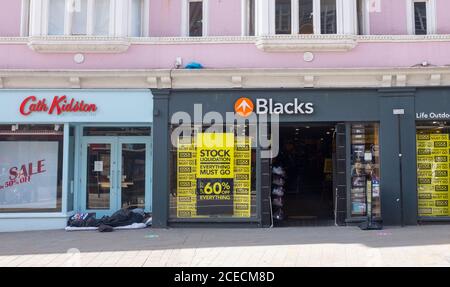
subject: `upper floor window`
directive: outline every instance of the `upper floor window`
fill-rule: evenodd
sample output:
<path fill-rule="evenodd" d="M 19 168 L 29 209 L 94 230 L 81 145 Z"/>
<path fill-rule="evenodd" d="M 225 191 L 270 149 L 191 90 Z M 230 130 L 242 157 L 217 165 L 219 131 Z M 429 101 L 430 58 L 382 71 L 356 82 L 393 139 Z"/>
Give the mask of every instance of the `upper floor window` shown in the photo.
<path fill-rule="evenodd" d="M 273 26 L 270 30 L 270 34 L 352 34 L 356 32 L 357 28 L 356 17 L 355 12 L 357 8 L 356 1 L 322 0 L 270 0 L 269 12 L 271 9 L 272 20 Z"/>
<path fill-rule="evenodd" d="M 183 0 L 182 11 L 182 36 L 200 37 L 207 35 L 207 30 L 208 24 L 207 20 L 208 12 L 208 0 Z"/>
<path fill-rule="evenodd" d="M 30 35 L 34 36 L 43 35 L 61 35 L 84 36 L 146 36 L 148 32 L 148 11 L 149 0 L 31 0 L 30 7 Z"/>
<path fill-rule="evenodd" d="M 257 0 L 241 0 L 242 2 L 242 35 L 249 36 L 255 36 L 256 32 L 256 5 Z"/>
<path fill-rule="evenodd" d="M 356 4 L 357 18 L 357 34 L 360 35 L 366 35 L 370 34 L 369 8 L 370 6 L 369 0 L 357 0 Z"/>
<path fill-rule="evenodd" d="M 432 34 L 436 33 L 436 7 L 435 0 L 407 0 L 407 24 L 408 34 L 423 35 Z"/>

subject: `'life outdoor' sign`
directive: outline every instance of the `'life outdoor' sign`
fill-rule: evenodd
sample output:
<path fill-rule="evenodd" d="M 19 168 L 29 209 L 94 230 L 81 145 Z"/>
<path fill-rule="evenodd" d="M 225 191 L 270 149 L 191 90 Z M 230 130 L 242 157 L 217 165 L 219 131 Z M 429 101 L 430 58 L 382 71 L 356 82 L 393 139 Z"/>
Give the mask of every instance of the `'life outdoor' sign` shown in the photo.
<path fill-rule="evenodd" d="M 426 112 L 419 112 L 417 113 L 416 114 L 416 119 L 437 119 L 446 120 L 450 119 L 450 114 L 445 112 L 432 112 L 428 113 Z"/>
<path fill-rule="evenodd" d="M 64 113 L 89 113 L 97 111 L 97 105 L 93 104 L 85 103 L 83 100 L 79 101 L 73 98 L 69 98 L 65 95 L 58 96 L 54 96 L 50 104 L 45 97 L 40 99 L 33 95 L 24 99 L 21 104 L 19 109 L 20 113 L 24 116 L 28 116 L 33 113 L 38 112 L 46 113 L 50 115 L 60 115 Z"/>

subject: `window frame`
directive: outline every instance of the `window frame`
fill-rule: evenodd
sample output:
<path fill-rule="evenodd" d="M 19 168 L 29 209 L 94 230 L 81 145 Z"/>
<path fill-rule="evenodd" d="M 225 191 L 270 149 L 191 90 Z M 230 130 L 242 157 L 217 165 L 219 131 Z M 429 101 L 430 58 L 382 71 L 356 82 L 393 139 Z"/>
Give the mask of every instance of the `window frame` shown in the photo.
<path fill-rule="evenodd" d="M 208 16 L 209 12 L 208 7 L 209 7 L 208 2 L 208 0 L 182 0 L 182 6 L 181 35 L 184 37 L 191 37 L 189 32 L 190 24 L 190 16 L 189 18 L 190 12 L 190 3 L 193 2 L 202 2 L 202 35 L 199 37 L 203 37 L 208 36 Z"/>
<path fill-rule="evenodd" d="M 436 0 L 407 0 L 407 14 L 407 33 L 410 35 L 416 35 L 415 28 L 415 13 L 414 4 L 418 2 L 426 2 L 427 24 L 427 31 L 426 35 L 436 34 L 437 23 L 436 20 L 437 16 L 436 9 Z"/>
<path fill-rule="evenodd" d="M 356 34 L 361 35 L 370 35 L 370 5 L 369 0 L 357 0 L 356 8 L 356 16 L 355 14 L 356 20 Z M 359 17 L 358 4 L 362 6 L 360 7 L 362 11 L 361 18 Z"/>
<path fill-rule="evenodd" d="M 71 33 L 72 27 L 71 21 L 72 17 L 72 13 L 67 9 L 72 0 L 61 0 L 65 2 L 66 10 L 64 13 L 64 34 L 51 36 L 78 37 L 131 37 L 130 33 L 132 20 L 131 15 L 131 0 L 127 1 L 121 0 L 110 0 L 109 22 L 108 35 L 95 35 L 94 33 L 93 9 L 95 0 L 88 0 L 88 16 L 86 34 L 75 35 Z M 31 2 L 29 5 L 24 4 L 22 7 L 22 13 L 24 16 L 29 8 L 29 18 L 27 22 L 22 19 L 22 24 L 28 28 L 21 29 L 30 36 L 49 36 L 48 32 L 49 18 L 49 0 L 23 0 L 24 3 Z M 141 37 L 148 37 L 149 33 L 149 13 L 150 11 L 149 0 L 142 0 L 141 31 Z"/>
<path fill-rule="evenodd" d="M 127 23 L 127 35 L 130 37 L 148 37 L 149 35 L 149 1 L 151 0 L 140 0 L 141 2 L 141 32 L 140 36 L 133 36 L 131 35 L 132 21 L 133 21 L 132 16 L 132 0 L 128 0 Z"/>
<path fill-rule="evenodd" d="M 330 35 L 349 34 L 356 34 L 357 30 L 357 24 L 356 1 L 340 0 L 336 0 L 336 20 L 337 28 L 336 33 Z M 321 32 L 321 0 L 313 0 L 313 34 L 299 34 L 299 0 L 291 0 L 291 34 L 287 35 L 323 35 Z M 269 32 L 270 35 L 277 35 L 275 27 L 276 22 L 275 17 L 275 12 L 276 0 L 269 0 Z"/>
<path fill-rule="evenodd" d="M 94 35 L 94 25 L 95 27 L 94 16 L 95 0 L 87 0 L 87 13 L 86 30 L 86 34 L 73 34 L 72 30 L 73 26 L 73 20 L 74 12 L 69 6 L 77 0 L 65 0 L 65 4 L 66 8 L 64 14 L 64 36 L 114 36 L 114 26 L 115 12 L 116 6 L 114 0 L 110 0 L 109 22 L 108 33 L 107 35 Z M 47 22 L 45 26 L 47 29 L 45 34 L 48 34 L 48 22 L 49 20 L 47 12 L 47 17 L 43 18 L 43 21 Z M 48 12 L 49 4 L 49 0 L 45 0 L 45 6 Z"/>
<path fill-rule="evenodd" d="M 241 0 L 241 35 L 243 36 L 256 36 L 257 34 L 257 20 L 258 14 L 257 12 L 258 0 L 245 0 Z M 250 27 L 251 23 L 250 22 L 252 18 L 251 15 L 251 2 L 253 1 L 254 3 L 254 24 L 253 22 L 254 28 L 254 34 L 250 35 Z"/>

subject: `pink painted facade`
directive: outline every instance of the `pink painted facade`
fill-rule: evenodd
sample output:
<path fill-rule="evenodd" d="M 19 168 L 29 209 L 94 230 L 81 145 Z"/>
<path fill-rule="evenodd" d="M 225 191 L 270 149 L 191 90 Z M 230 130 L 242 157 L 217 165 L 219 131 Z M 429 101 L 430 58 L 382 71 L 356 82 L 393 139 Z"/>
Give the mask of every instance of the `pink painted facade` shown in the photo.
<path fill-rule="evenodd" d="M 447 12 L 450 11 L 450 1 L 444 0 L 437 0 L 437 16 L 436 14 L 437 22 L 437 32 L 440 34 L 450 34 L 450 19 Z"/>
<path fill-rule="evenodd" d="M 214 36 L 232 36 L 241 34 L 241 0 L 209 0 L 209 11 L 210 15 L 209 24 L 209 35 Z"/>
<path fill-rule="evenodd" d="M 303 62 L 303 52 L 266 52 L 259 50 L 251 39 L 239 43 L 241 32 L 241 0 L 209 0 L 209 16 L 208 35 L 211 40 L 203 43 L 184 41 L 168 44 L 157 44 L 143 41 L 139 43 L 134 43 L 126 52 L 113 54 L 101 53 L 87 53 L 84 63 L 76 64 L 73 59 L 73 54 L 55 53 L 39 53 L 30 49 L 26 38 L 20 38 L 21 12 L 21 1 L 0 0 L 0 22 L 0 69 L 147 69 L 172 68 L 177 57 L 181 57 L 184 64 L 194 60 L 200 62 L 207 68 L 339 68 L 372 67 L 410 67 L 426 61 L 437 66 L 450 65 L 450 42 L 445 40 L 435 41 L 431 40 L 402 42 L 375 37 L 379 35 L 405 35 L 407 30 L 406 17 L 406 0 L 381 0 L 380 11 L 371 11 L 370 16 L 370 35 L 374 35 L 375 39 L 360 41 L 355 48 L 344 52 L 315 52 L 315 59 L 311 62 Z M 181 19 L 182 9 L 181 0 L 151 0 L 149 10 L 149 37 L 177 37 L 181 35 Z M 450 34 L 450 19 L 446 14 L 450 9 L 450 0 L 435 0 L 437 8 L 437 34 Z M 231 40 L 222 36 L 236 36 Z"/>
<path fill-rule="evenodd" d="M 163 1 L 150 1 L 150 8 L 149 15 L 150 23 L 149 32 L 150 36 L 161 37 L 175 37 L 181 35 L 181 1 L 177 0 L 169 0 Z"/>
<path fill-rule="evenodd" d="M 18 36 L 20 35 L 21 19 L 21 1 L 17 0 L 12 1 L 8 0 L 0 0 L 0 37 L 7 37 Z"/>
<path fill-rule="evenodd" d="M 434 43 L 360 43 L 352 52 L 316 53 L 314 62 L 303 62 L 303 53 L 268 53 L 258 50 L 254 44 L 190 44 L 181 46 L 177 45 L 134 45 L 127 52 L 118 54 L 87 54 L 84 64 L 75 64 L 73 60 L 73 54 L 40 54 L 31 50 L 25 45 L 0 45 L 0 69 L 157 69 L 172 68 L 177 57 L 182 57 L 184 63 L 195 61 L 202 63 L 207 68 L 338 68 L 385 67 L 409 67 L 418 65 L 425 61 L 433 65 L 442 66 L 450 65 L 450 42 L 438 42 Z"/>
<path fill-rule="evenodd" d="M 399 35 L 407 33 L 407 26 L 406 14 L 407 10 L 406 5 L 406 0 L 397 0 L 389 1 L 385 0 L 380 2 L 380 10 L 371 10 L 369 18 L 370 20 L 370 34 L 377 35 Z"/>

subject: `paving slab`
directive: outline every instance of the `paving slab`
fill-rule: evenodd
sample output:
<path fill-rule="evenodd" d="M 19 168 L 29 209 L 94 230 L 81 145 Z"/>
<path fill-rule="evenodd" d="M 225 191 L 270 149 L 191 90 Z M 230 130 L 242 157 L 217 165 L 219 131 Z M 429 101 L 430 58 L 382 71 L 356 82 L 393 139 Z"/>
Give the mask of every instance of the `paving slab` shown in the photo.
<path fill-rule="evenodd" d="M 355 227 L 311 227 L 260 229 L 256 228 L 248 229 L 192 228 L 150 229 L 127 231 L 117 231 L 110 233 L 88 232 L 66 232 L 62 230 L 7 233 L 0 233 L 0 266 L 130 266 L 134 267 L 169 266 L 195 266 L 199 267 L 210 266 L 450 266 L 450 225 L 426 225 L 406 227 L 388 227 L 381 231 L 362 231 Z"/>

